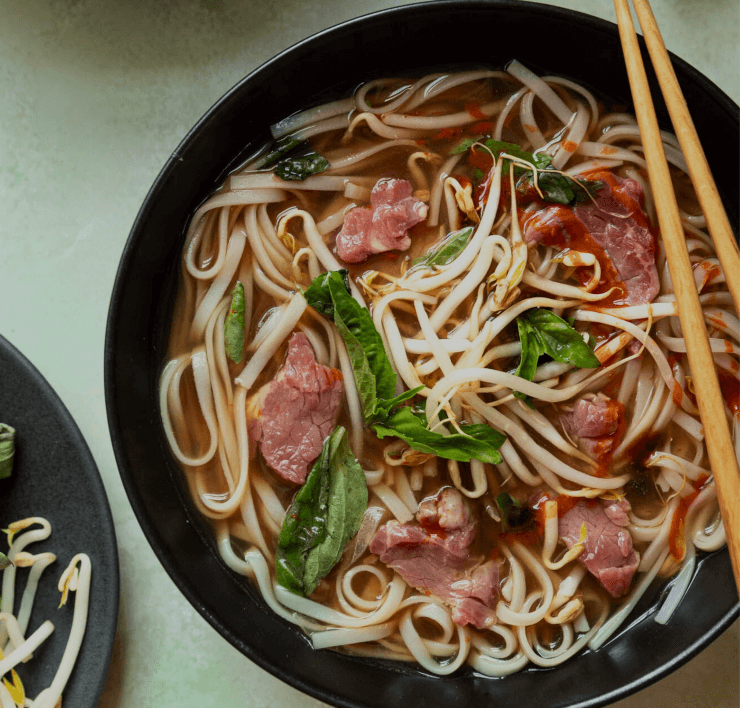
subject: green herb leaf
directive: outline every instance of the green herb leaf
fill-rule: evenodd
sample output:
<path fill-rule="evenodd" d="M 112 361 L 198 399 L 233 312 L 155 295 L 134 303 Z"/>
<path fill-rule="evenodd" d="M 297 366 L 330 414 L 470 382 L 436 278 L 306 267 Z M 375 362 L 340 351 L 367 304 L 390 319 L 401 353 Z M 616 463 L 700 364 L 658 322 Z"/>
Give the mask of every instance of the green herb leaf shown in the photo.
<path fill-rule="evenodd" d="M 224 323 L 224 341 L 226 354 L 233 362 L 238 364 L 242 361 L 245 338 L 244 327 L 245 305 L 243 284 L 237 280 L 232 295 L 232 299 L 230 308 Z"/>
<path fill-rule="evenodd" d="M 518 145 L 511 143 L 489 139 L 484 143 L 497 157 L 503 152 L 533 165 L 539 170 L 543 170 L 551 164 L 552 160 L 550 156 L 542 153 L 533 154 L 523 150 Z M 506 160 L 502 168 L 502 176 L 506 176 L 510 168 L 511 162 Z M 519 174 L 523 168 L 519 168 L 514 174 Z"/>
<path fill-rule="evenodd" d="M 544 353 L 544 349 L 540 342 L 535 330 L 525 317 L 518 317 L 517 323 L 521 346 L 521 354 L 519 364 L 514 374 L 528 381 L 532 381 L 536 370 L 539 358 Z M 525 401 L 530 407 L 534 407 L 533 401 L 529 400 L 526 394 L 517 391 L 512 395 Z"/>
<path fill-rule="evenodd" d="M 540 358 L 544 354 L 556 361 L 571 364 L 580 368 L 596 368 L 600 366 L 600 362 L 593 352 L 591 344 L 585 343 L 581 335 L 567 322 L 550 311 L 542 308 L 534 308 L 517 317 L 517 324 L 522 351 L 520 361 L 514 374 L 526 380 L 532 381 Z M 517 391 L 513 395 L 523 400 L 531 407 L 535 407 L 525 394 Z"/>
<path fill-rule="evenodd" d="M 456 259 L 469 243 L 474 231 L 473 227 L 468 227 L 461 230 L 450 233 L 440 242 L 434 246 L 424 255 L 414 260 L 412 266 L 425 266 L 431 268 L 435 266 L 446 266 Z"/>
<path fill-rule="evenodd" d="M 574 192 L 575 196 L 570 205 L 574 205 L 583 202 L 588 201 L 592 198 L 596 198 L 600 190 L 604 187 L 604 183 L 599 180 L 593 180 L 577 179 L 575 180 L 580 187 L 575 187 Z"/>
<path fill-rule="evenodd" d="M 321 173 L 330 167 L 330 164 L 326 158 L 313 151 L 311 151 L 304 155 L 286 158 L 278 163 L 274 171 L 277 176 L 284 180 L 293 181 L 302 181 L 313 175 Z"/>
<path fill-rule="evenodd" d="M 15 448 L 15 429 L 9 425 L 0 422 L 0 480 L 11 476 L 13 464 Z"/>
<path fill-rule="evenodd" d="M 322 315 L 333 321 L 334 319 L 334 304 L 329 287 L 329 279 L 336 277 L 331 273 L 338 273 L 342 278 L 346 291 L 350 293 L 349 276 L 347 269 L 346 270 L 330 271 L 317 276 L 308 288 L 303 293 L 309 305 Z"/>
<path fill-rule="evenodd" d="M 531 382 L 536 370 L 539 357 L 544 351 L 540 344 L 538 337 L 533 327 L 525 317 L 518 317 L 517 323 L 521 347 L 521 356 L 519 364 L 514 374 Z"/>
<path fill-rule="evenodd" d="M 297 149 L 298 147 L 307 148 L 308 142 L 289 136 L 285 136 L 275 144 L 273 149 L 264 159 L 259 167 L 268 167 Z"/>
<path fill-rule="evenodd" d="M 346 285 L 346 271 L 334 271 L 318 276 L 304 294 L 309 304 L 328 316 L 332 318 L 346 345 L 362 405 L 364 417 L 367 423 L 376 416 L 379 401 L 392 398 L 395 391 L 396 377 L 384 348 L 381 336 L 376 329 L 369 311 L 358 303 L 350 294 Z M 329 314 L 329 299 L 333 305 L 333 315 Z"/>
<path fill-rule="evenodd" d="M 600 366 L 600 362 L 587 343 L 583 339 L 582 335 L 561 318 L 550 311 L 542 308 L 536 308 L 526 312 L 523 316 L 534 329 L 544 354 L 548 355 L 556 361 L 571 364 L 580 368 L 596 368 Z"/>
<path fill-rule="evenodd" d="M 12 561 L 8 558 L 6 554 L 0 552 L 0 570 L 3 570 L 8 567 L 12 565 L 13 565 Z"/>
<path fill-rule="evenodd" d="M 532 514 L 530 509 L 522 505 L 518 500 L 507 493 L 502 493 L 495 498 L 496 504 L 500 512 L 503 525 L 505 532 L 512 528 L 520 527 L 532 520 Z"/>
<path fill-rule="evenodd" d="M 393 398 L 389 399 L 380 399 L 377 403 L 373 420 L 380 420 L 387 417 L 393 409 L 397 408 L 402 403 L 415 397 L 425 386 L 420 386 L 404 392 Z"/>
<path fill-rule="evenodd" d="M 483 136 L 476 137 L 471 137 L 463 139 L 450 150 L 449 155 L 454 155 L 461 154 L 469 150 L 476 142 L 480 142 L 483 138 Z"/>
<path fill-rule="evenodd" d="M 347 543 L 358 531 L 368 500 L 368 493 L 364 472 L 350 450 L 346 430 L 340 426 L 325 440 L 321 454 L 312 467 L 305 481 L 288 510 L 279 536 L 276 557 L 276 576 L 279 583 L 297 595 L 309 596 L 340 559 Z"/>
<path fill-rule="evenodd" d="M 573 206 L 596 196 L 599 190 L 605 185 L 600 181 L 594 181 L 571 178 L 548 169 L 538 173 L 538 185 L 545 202 L 555 203 Z M 527 191 L 534 188 L 534 180 L 533 173 L 524 175 L 517 186 L 519 191 Z"/>
<path fill-rule="evenodd" d="M 530 153 L 513 143 L 487 138 L 484 144 L 498 159 L 502 152 L 531 164 L 538 170 L 538 186 L 543 195 L 544 201 L 572 206 L 594 197 L 603 186 L 603 182 L 570 178 L 552 170 L 552 158 L 544 153 Z M 515 164 L 515 176 L 523 175 L 517 187 L 522 193 L 534 187 L 533 172 Z M 450 154 L 459 154 L 468 150 L 477 142 L 483 141 L 483 136 L 475 138 L 466 138 L 454 147 Z M 511 161 L 505 161 L 502 170 L 502 176 L 507 176 L 511 165 Z"/>
<path fill-rule="evenodd" d="M 387 419 L 373 424 L 373 429 L 380 439 L 389 436 L 399 437 L 415 450 L 445 458 L 466 462 L 475 459 L 494 464 L 500 463 L 502 459 L 498 449 L 506 439 L 502 434 L 485 424 L 460 425 L 463 434 L 455 433 L 446 436 L 435 431 L 430 431 L 426 426 L 427 421 L 423 413 L 416 413 L 409 407 L 403 407 L 395 410 Z"/>
<path fill-rule="evenodd" d="M 423 387 L 416 388 L 394 397 L 396 377 L 384 348 L 382 340 L 367 309 L 360 306 L 349 292 L 346 279 L 346 271 L 334 271 L 318 276 L 304 293 L 307 303 L 333 320 L 346 345 L 362 406 L 364 418 L 381 438 L 390 435 L 402 438 L 414 449 L 452 459 L 467 461 L 472 458 L 495 463 L 502 461 L 498 449 L 505 439 L 502 434 L 483 424 L 460 426 L 465 434 L 456 433 L 448 436 L 427 430 L 425 414 L 413 412 L 409 407 L 398 408 L 399 404 L 413 398 Z"/>
<path fill-rule="evenodd" d="M 502 151 L 512 156 L 532 164 L 539 170 L 544 169 L 553 163 L 551 157 L 545 154 L 535 154 L 522 150 L 520 146 L 516 144 L 497 140 L 483 136 L 462 139 L 450 152 L 450 155 L 460 154 L 465 152 L 472 148 L 475 143 L 482 143 L 492 152 L 497 160 Z M 506 176 L 510 168 L 510 161 L 506 161 L 503 166 L 502 171 L 502 176 Z M 521 167 L 515 174 L 521 173 Z"/>

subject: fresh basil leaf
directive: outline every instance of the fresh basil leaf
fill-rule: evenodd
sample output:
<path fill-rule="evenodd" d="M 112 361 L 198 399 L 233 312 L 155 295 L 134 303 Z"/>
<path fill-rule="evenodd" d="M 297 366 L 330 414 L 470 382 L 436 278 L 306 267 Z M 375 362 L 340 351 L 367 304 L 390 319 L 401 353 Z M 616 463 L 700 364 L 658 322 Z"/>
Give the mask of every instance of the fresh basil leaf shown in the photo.
<path fill-rule="evenodd" d="M 604 187 L 603 182 L 571 178 L 557 173 L 550 169 L 545 169 L 538 173 L 537 183 L 545 202 L 554 203 L 573 206 L 596 197 L 600 189 Z M 534 180 L 533 173 L 524 174 L 518 185 L 518 190 L 523 192 L 534 188 Z"/>
<path fill-rule="evenodd" d="M 472 137 L 466 138 L 462 140 L 450 150 L 449 155 L 455 155 L 463 153 L 469 150 L 475 143 L 480 141 L 483 139 L 481 135 L 477 137 Z"/>
<path fill-rule="evenodd" d="M 534 308 L 522 315 L 534 329 L 544 353 L 556 361 L 571 364 L 580 368 L 596 368 L 600 366 L 600 362 L 579 332 L 562 319 L 550 311 L 542 308 Z"/>
<path fill-rule="evenodd" d="M 315 278 L 309 287 L 305 290 L 303 294 L 309 305 L 315 309 L 315 310 L 329 319 L 334 320 L 334 305 L 328 285 L 328 279 L 334 277 L 331 273 L 338 273 L 341 277 L 348 293 L 350 292 L 349 279 L 349 275 L 347 269 L 343 269 L 338 271 L 331 271 L 323 273 Z"/>
<path fill-rule="evenodd" d="M 8 558 L 6 554 L 0 552 L 0 570 L 3 570 L 10 566 L 14 565 L 12 561 Z"/>
<path fill-rule="evenodd" d="M 389 399 L 382 399 L 378 401 L 373 418 L 377 420 L 387 417 L 389 415 L 390 411 L 396 408 L 402 403 L 415 397 L 425 386 L 420 386 L 404 392 L 393 398 Z"/>
<path fill-rule="evenodd" d="M 478 182 L 482 181 L 485 177 L 484 173 L 480 168 L 476 168 L 473 175 L 473 179 Z"/>
<path fill-rule="evenodd" d="M 543 170 L 551 164 L 552 160 L 549 155 L 542 153 L 535 154 L 522 150 L 520 146 L 508 142 L 489 139 L 485 144 L 497 157 L 503 152 L 531 164 L 539 170 Z M 506 160 L 502 168 L 502 176 L 507 176 L 512 162 Z M 520 174 L 524 168 L 516 168 L 515 175 Z"/>
<path fill-rule="evenodd" d="M 276 576 L 279 583 L 297 595 L 309 596 L 340 559 L 347 543 L 358 531 L 368 500 L 368 493 L 364 472 L 350 450 L 346 430 L 340 426 L 325 441 L 321 454 L 312 467 L 304 483 L 287 512 L 279 537 L 276 555 Z"/>
<path fill-rule="evenodd" d="M 327 316 L 332 318 L 346 345 L 362 405 L 365 420 L 369 423 L 376 415 L 376 410 L 380 400 L 392 398 L 395 391 L 396 377 L 384 348 L 383 341 L 374 324 L 368 310 L 360 305 L 349 293 L 346 284 L 346 272 L 334 271 L 318 276 L 304 294 L 310 305 L 317 304 Z M 329 314 L 328 300 L 333 304 L 333 314 Z"/>
<path fill-rule="evenodd" d="M 544 353 L 544 349 L 541 344 L 536 332 L 532 326 L 524 316 L 517 318 L 517 324 L 521 346 L 521 352 L 520 361 L 514 374 L 528 381 L 532 381 L 536 370 L 539 358 Z M 527 395 L 517 391 L 512 395 L 527 402 Z M 531 400 L 528 406 L 533 407 Z"/>
<path fill-rule="evenodd" d="M 0 422 L 0 479 L 4 479 L 10 477 L 12 473 L 15 449 L 15 429 L 9 425 Z"/>
<path fill-rule="evenodd" d="M 440 242 L 434 246 L 424 255 L 415 259 L 412 265 L 415 266 L 419 265 L 431 268 L 434 266 L 445 266 L 452 262 L 462 252 L 469 242 L 472 236 L 474 231 L 473 227 L 468 227 L 463 229 L 449 234 Z"/>
<path fill-rule="evenodd" d="M 357 383 L 362 403 L 365 419 L 369 420 L 374 416 L 378 400 L 392 398 L 395 391 L 396 375 L 387 356 L 382 339 L 374 324 L 368 309 L 363 307 L 348 293 L 343 284 L 336 277 L 328 282 L 335 308 L 335 323 L 346 344 L 353 371 L 367 371 L 370 375 L 365 375 L 363 381 Z"/>
<path fill-rule="evenodd" d="M 568 205 L 574 202 L 575 198 L 575 193 L 571 181 L 565 176 L 558 174 L 550 174 L 546 171 L 538 173 L 538 185 L 543 195 L 543 199 L 547 202 Z M 528 175 L 525 179 L 533 184 L 534 180 L 532 175 Z"/>
<path fill-rule="evenodd" d="M 287 158 L 279 162 L 276 166 L 274 171 L 277 176 L 284 180 L 291 181 L 302 181 L 313 175 L 321 173 L 330 167 L 330 164 L 326 158 L 316 152 L 312 151 L 304 155 Z"/>
<path fill-rule="evenodd" d="M 556 361 L 572 364 L 581 368 L 596 368 L 601 364 L 593 353 L 591 345 L 585 343 L 581 335 L 567 322 L 550 311 L 542 308 L 534 308 L 517 318 L 517 324 L 522 351 L 520 361 L 514 374 L 532 382 L 540 356 L 546 354 Z M 535 407 L 525 394 L 516 391 L 514 396 L 523 400 L 531 407 Z"/>
<path fill-rule="evenodd" d="M 485 424 L 461 425 L 462 434 L 456 432 L 446 436 L 434 431 L 430 431 L 426 426 L 426 419 L 423 414 L 416 414 L 409 406 L 396 409 L 386 420 L 374 423 L 372 427 L 379 438 L 391 436 L 400 438 L 415 450 L 445 458 L 465 462 L 475 459 L 494 464 L 500 463 L 502 459 L 498 449 L 506 439 L 502 434 Z"/>
<path fill-rule="evenodd" d="M 244 327 L 245 306 L 244 293 L 244 288 L 241 282 L 237 280 L 232 295 L 232 299 L 230 308 L 224 323 L 224 342 L 226 355 L 235 363 L 239 363 L 242 361 L 245 338 Z"/>
<path fill-rule="evenodd" d="M 259 167 L 267 167 L 273 164 L 282 158 L 286 157 L 290 153 L 295 151 L 300 147 L 305 148 L 309 144 L 305 141 L 289 136 L 285 136 L 275 144 L 273 149 L 264 159 Z"/>
<path fill-rule="evenodd" d="M 475 143 L 482 142 L 492 152 L 497 160 L 503 151 L 514 157 L 529 163 L 539 170 L 544 170 L 552 164 L 552 159 L 549 155 L 542 153 L 533 154 L 524 150 L 517 144 L 479 136 L 472 138 L 466 138 L 461 141 L 450 151 L 449 155 L 461 154 L 472 148 Z M 502 176 L 507 176 L 512 163 L 507 159 L 502 168 Z M 514 174 L 518 175 L 528 171 L 528 169 L 517 166 Z"/>
<path fill-rule="evenodd" d="M 367 309 L 360 306 L 349 293 L 342 272 L 333 271 L 317 277 L 304 294 L 310 305 L 316 305 L 326 312 L 330 310 L 328 302 L 333 304 L 332 318 L 346 345 L 361 402 L 364 420 L 371 425 L 379 437 L 396 436 L 404 440 L 414 449 L 450 459 L 468 461 L 473 458 L 488 462 L 498 463 L 502 459 L 497 449 L 506 440 L 502 434 L 483 424 L 460 426 L 465 434 L 455 433 L 447 436 L 427 430 L 424 411 L 415 412 L 409 407 L 398 408 L 399 404 L 412 398 L 420 391 L 421 387 L 394 396 L 396 377 L 384 348 L 382 340 Z"/>
<path fill-rule="evenodd" d="M 528 381 L 532 381 L 537 367 L 537 363 L 540 356 L 543 352 L 536 334 L 531 324 L 523 317 L 517 318 L 517 324 L 521 346 L 521 358 L 514 375 L 524 378 Z"/>
<path fill-rule="evenodd" d="M 600 190 L 604 188 L 604 183 L 599 180 L 593 180 L 577 179 L 576 181 L 580 186 L 580 188 L 574 188 L 575 198 L 573 202 L 574 205 L 583 202 L 588 201 L 592 198 L 596 198 Z"/>

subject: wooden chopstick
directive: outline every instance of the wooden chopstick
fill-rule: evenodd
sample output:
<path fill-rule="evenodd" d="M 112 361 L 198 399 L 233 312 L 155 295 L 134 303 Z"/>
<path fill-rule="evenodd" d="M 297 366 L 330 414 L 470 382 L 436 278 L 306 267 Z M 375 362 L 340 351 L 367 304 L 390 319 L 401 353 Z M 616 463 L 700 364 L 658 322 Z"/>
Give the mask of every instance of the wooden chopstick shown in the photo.
<path fill-rule="evenodd" d="M 740 475 L 735 456 L 703 315 L 685 241 L 685 237 L 665 155 L 652 99 L 629 6 L 627 0 L 614 0 L 624 56 L 646 160 L 662 237 L 676 298 L 678 312 L 683 331 L 700 414 L 704 430 L 710 464 L 714 477 L 737 587 L 740 593 Z M 727 273 L 727 281 L 732 277 L 732 273 Z"/>
<path fill-rule="evenodd" d="M 632 0 L 634 5 L 650 55 L 675 132 L 688 166 L 690 176 L 717 252 L 736 311 L 740 313 L 740 253 L 700 142 L 652 10 L 649 0 Z"/>

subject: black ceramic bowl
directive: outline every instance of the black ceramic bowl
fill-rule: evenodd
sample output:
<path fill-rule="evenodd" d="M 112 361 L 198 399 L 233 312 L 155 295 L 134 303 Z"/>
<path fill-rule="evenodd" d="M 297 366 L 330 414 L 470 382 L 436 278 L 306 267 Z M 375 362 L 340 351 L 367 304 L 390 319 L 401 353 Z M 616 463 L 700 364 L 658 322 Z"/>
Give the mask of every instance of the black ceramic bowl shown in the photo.
<path fill-rule="evenodd" d="M 375 77 L 412 74 L 463 64 L 499 66 L 514 56 L 536 71 L 570 77 L 623 105 L 631 103 L 616 26 L 589 16 L 548 6 L 503 0 L 499 2 L 442 2 L 397 8 L 361 18 L 327 30 L 287 50 L 245 78 L 210 109 L 177 148 L 150 190 L 133 228 L 121 260 L 110 307 L 105 350 L 106 401 L 113 445 L 125 488 L 142 527 L 162 564 L 191 603 L 224 637 L 256 663 L 292 685 L 320 699 L 340 706 L 481 706 L 486 705 L 599 706 L 625 696 L 679 667 L 727 627 L 738 612 L 728 552 L 722 551 L 704 557 L 686 598 L 667 626 L 659 626 L 651 617 L 659 592 L 644 598 L 620 634 L 598 652 L 587 652 L 550 671 L 533 668 L 497 681 L 463 670 L 451 677 L 438 678 L 406 665 L 357 659 L 332 652 L 316 652 L 295 628 L 272 614 L 255 591 L 221 562 L 211 535 L 191 504 L 179 470 L 167 448 L 157 407 L 157 380 L 163 361 L 185 227 L 192 213 L 244 154 L 269 139 L 268 125 L 310 104 L 347 94 L 362 81 Z M 736 232 L 738 216 L 738 108 L 710 81 L 682 61 L 674 58 L 677 73 Z M 658 101 L 659 118 L 670 129 L 663 105 Z"/>

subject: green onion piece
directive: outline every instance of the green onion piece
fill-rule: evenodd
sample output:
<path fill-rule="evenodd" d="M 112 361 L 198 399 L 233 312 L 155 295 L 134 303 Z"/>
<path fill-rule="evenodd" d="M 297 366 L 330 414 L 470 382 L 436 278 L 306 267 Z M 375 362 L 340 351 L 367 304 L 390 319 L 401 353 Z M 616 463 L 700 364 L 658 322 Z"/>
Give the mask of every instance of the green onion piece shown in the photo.
<path fill-rule="evenodd" d="M 11 476 L 15 450 L 15 429 L 7 424 L 0 423 L 0 479 L 4 479 Z"/>
<path fill-rule="evenodd" d="M 244 292 L 244 288 L 241 282 L 237 281 L 233 290 L 231 306 L 224 325 L 224 343 L 227 356 L 235 363 L 239 364 L 242 360 L 245 339 L 244 328 L 245 307 Z"/>

